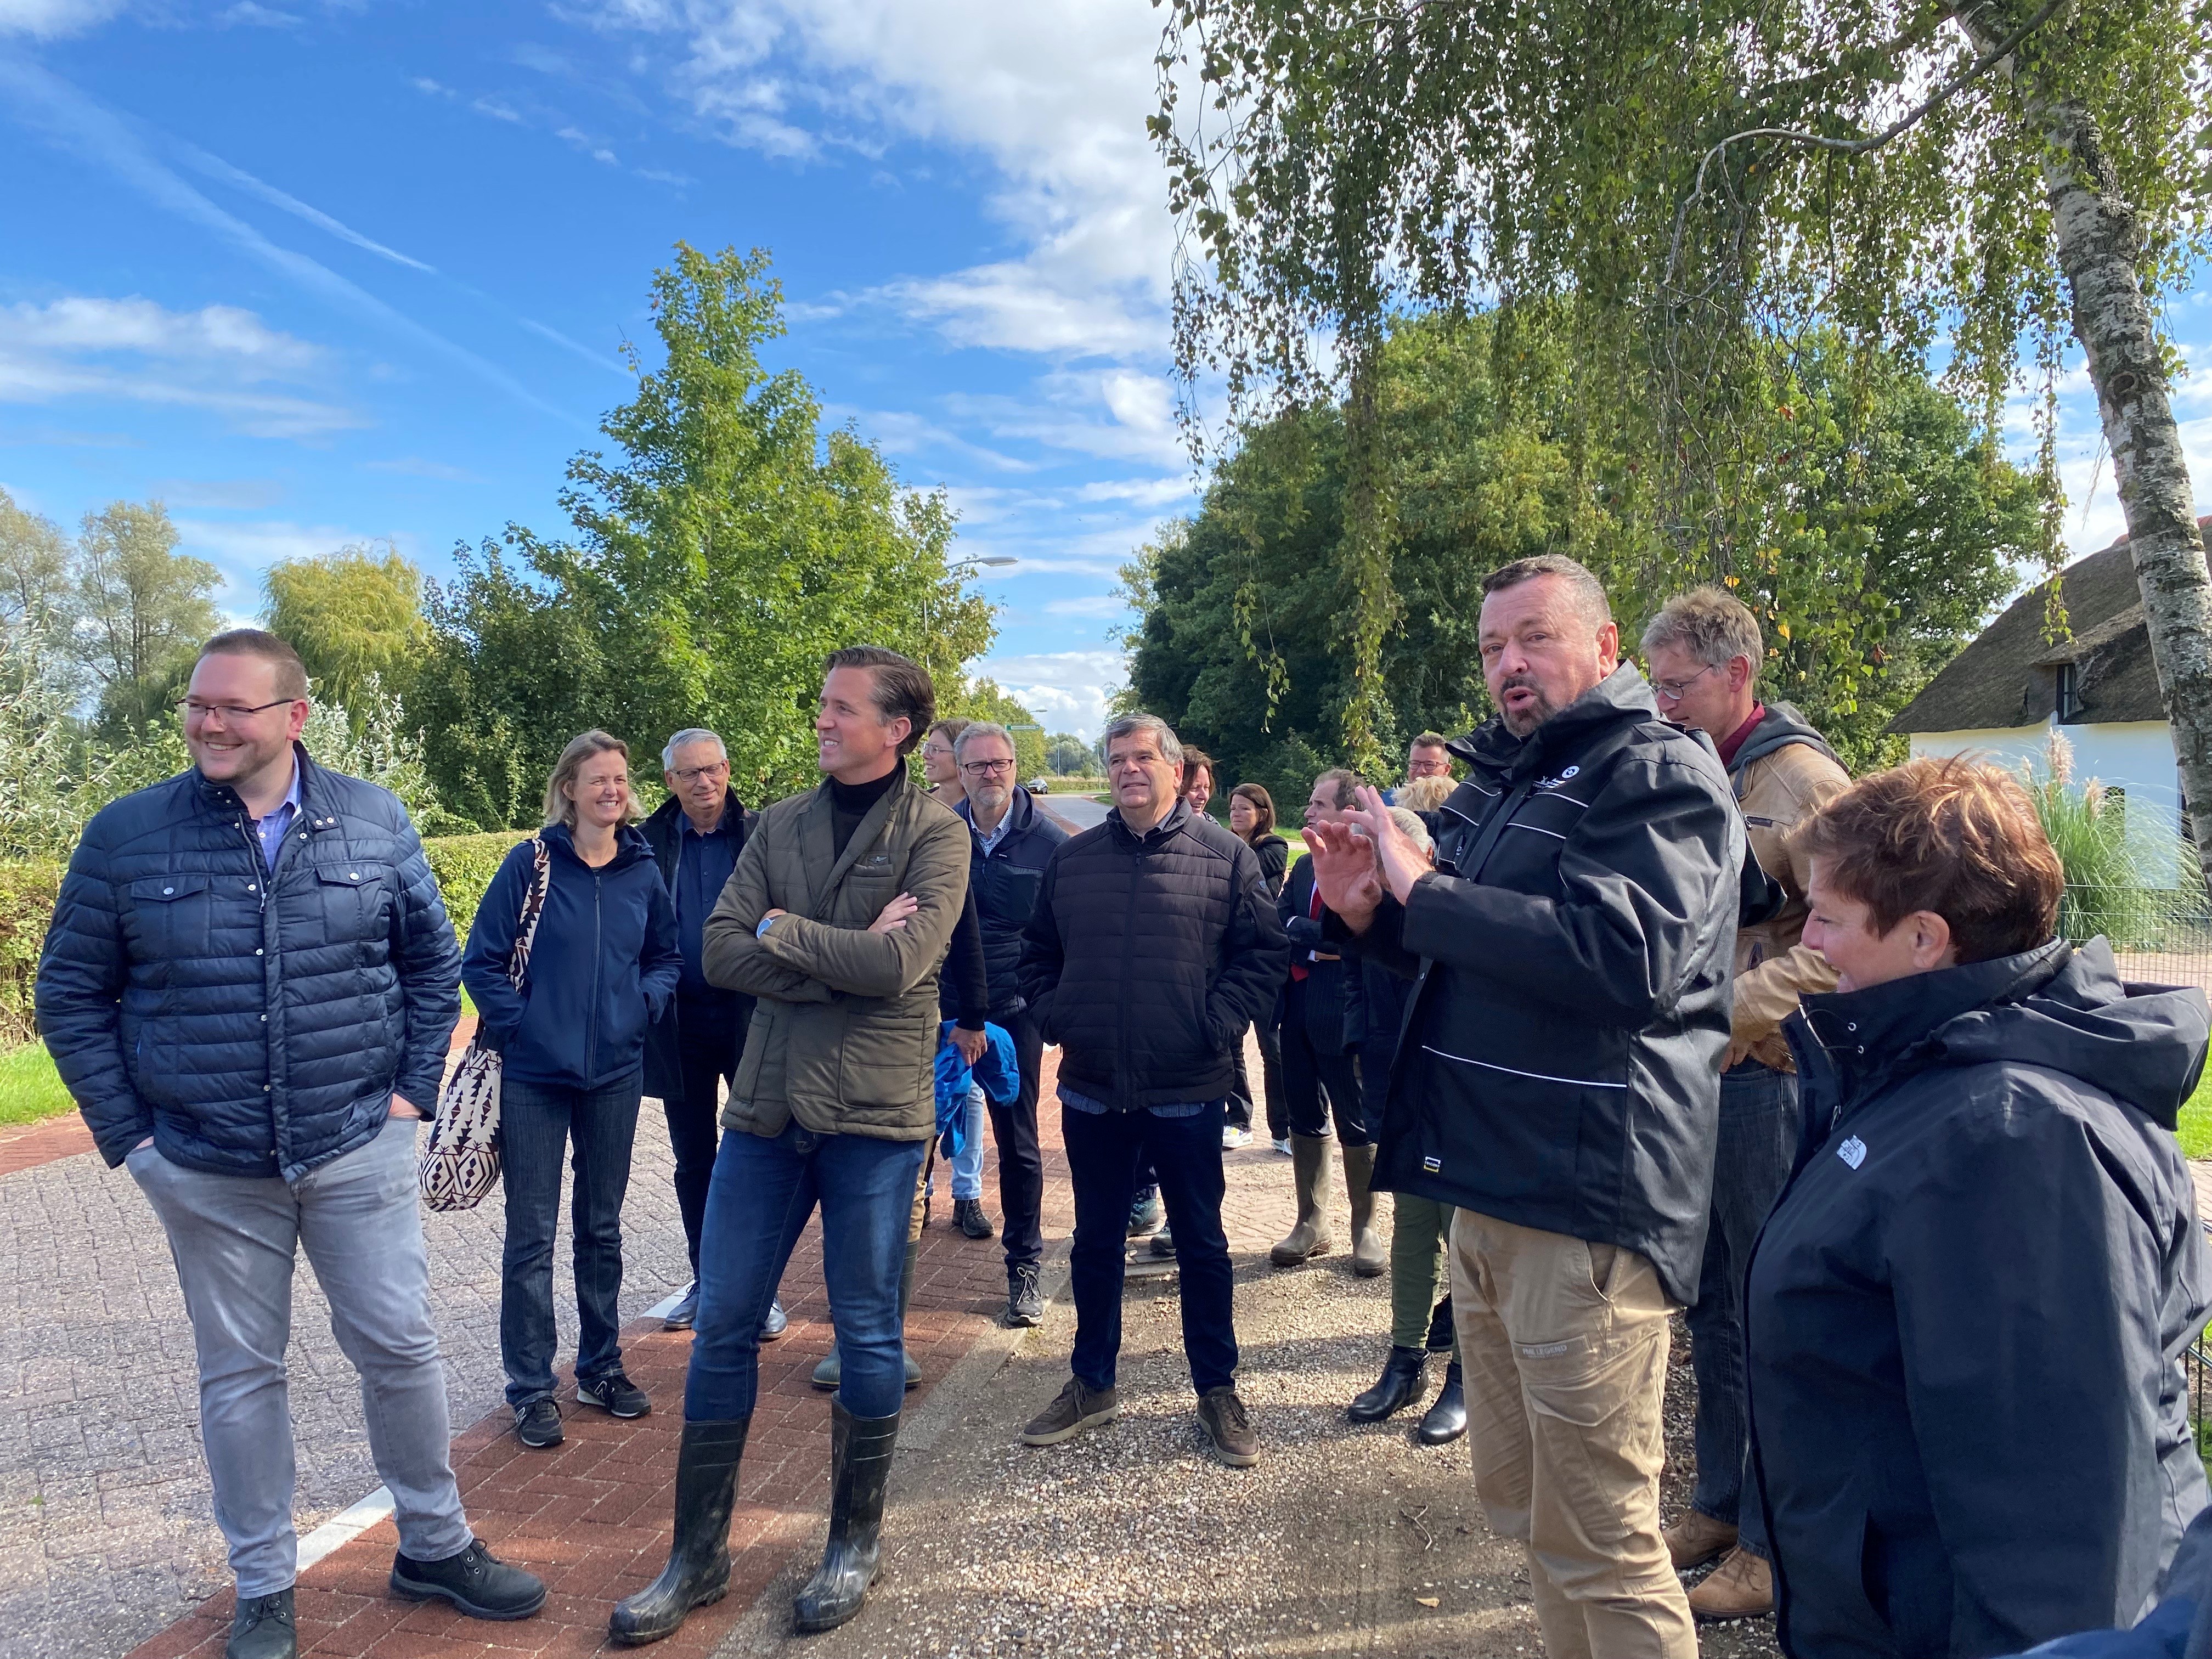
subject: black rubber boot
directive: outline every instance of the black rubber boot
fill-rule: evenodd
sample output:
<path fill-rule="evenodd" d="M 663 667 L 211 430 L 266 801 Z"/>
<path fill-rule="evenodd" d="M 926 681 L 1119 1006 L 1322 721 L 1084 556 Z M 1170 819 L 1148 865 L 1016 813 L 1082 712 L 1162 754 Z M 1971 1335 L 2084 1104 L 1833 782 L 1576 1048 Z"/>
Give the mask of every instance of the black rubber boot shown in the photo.
<path fill-rule="evenodd" d="M 1394 1346 L 1377 1382 L 1354 1398 L 1347 1409 L 1347 1418 L 1357 1424 L 1382 1421 L 1417 1401 L 1426 1391 L 1425 1350 Z"/>
<path fill-rule="evenodd" d="M 1467 1419 L 1461 1364 L 1455 1360 L 1449 1364 L 1443 1388 L 1419 1425 L 1416 1435 L 1421 1444 L 1439 1445 L 1453 1441 L 1466 1434 Z"/>
<path fill-rule="evenodd" d="M 920 1248 L 919 1240 L 908 1243 L 902 1267 L 898 1302 L 898 1313 L 902 1328 L 910 1300 Z M 842 1380 L 842 1363 L 835 1346 L 811 1373 L 811 1386 L 823 1391 L 836 1391 Z M 918 1386 L 922 1376 L 918 1364 L 902 1346 L 905 1389 L 911 1389 Z"/>
<path fill-rule="evenodd" d="M 1438 1302 L 1433 1314 L 1426 1344 L 1428 1352 L 1434 1353 L 1449 1353 L 1455 1346 L 1455 1334 L 1451 1295 L 1447 1291 Z"/>
<path fill-rule="evenodd" d="M 749 1417 L 722 1421 L 684 1422 L 677 1473 L 672 1550 L 664 1571 L 650 1587 L 617 1603 L 610 1618 L 610 1635 L 619 1644 L 635 1645 L 659 1640 L 677 1632 L 692 1609 L 717 1601 L 726 1593 L 731 1568 L 727 1543 L 738 1471 L 750 1420 Z"/>
<path fill-rule="evenodd" d="M 832 1504 L 827 1543 L 822 1564 L 794 1602 L 794 1627 L 799 1632 L 817 1632 L 839 1626 L 860 1611 L 868 1589 L 881 1571 L 880 1531 L 888 1477 L 899 1425 L 899 1415 L 872 1419 L 854 1419 L 840 1401 L 832 1401 Z"/>

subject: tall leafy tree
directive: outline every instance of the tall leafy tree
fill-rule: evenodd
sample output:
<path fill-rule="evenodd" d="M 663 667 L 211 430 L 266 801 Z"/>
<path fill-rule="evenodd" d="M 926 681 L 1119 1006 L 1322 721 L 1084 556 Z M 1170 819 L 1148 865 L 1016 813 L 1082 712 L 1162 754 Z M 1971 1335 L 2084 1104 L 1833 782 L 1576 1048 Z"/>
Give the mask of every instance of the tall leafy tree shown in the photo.
<path fill-rule="evenodd" d="M 2186 0 L 1547 0 L 1373 4 L 1373 0 L 1170 0 L 1155 133 L 1187 236 L 1177 292 L 1178 349 L 1187 372 L 1219 366 L 1240 405 L 1318 403 L 1330 388 L 1348 393 L 1352 533 L 1339 556 L 1355 597 L 1346 745 L 1371 754 L 1385 697 L 1379 658 L 1396 612 L 1388 496 L 1368 413 L 1387 318 L 1399 307 L 1567 307 L 1586 432 L 1569 445 L 1580 493 L 1602 488 L 1589 464 L 1607 451 L 1638 467 L 1633 521 L 1680 576 L 1744 574 L 1762 549 L 1756 461 L 1809 331 L 1832 327 L 1870 377 L 1894 356 L 1942 343 L 1990 439 L 2024 353 L 2045 386 L 2045 546 L 2057 547 L 2052 391 L 2069 334 L 2087 353 L 2199 842 L 2212 846 L 2212 596 L 2170 393 L 2159 307 L 2206 250 L 2211 8 Z M 1863 385 L 1836 409 L 1847 429 L 1864 416 Z"/>
<path fill-rule="evenodd" d="M 418 569 L 388 545 L 381 549 L 353 545 L 317 556 L 278 561 L 264 575 L 265 625 L 298 649 L 320 697 L 359 711 L 373 700 L 364 695 L 373 678 L 385 693 L 405 696 L 428 641 L 429 628 L 422 613 L 422 580 Z"/>
<path fill-rule="evenodd" d="M 900 649 L 932 669 L 946 703 L 962 685 L 961 665 L 987 647 L 994 632 L 988 602 L 964 591 L 945 561 L 954 520 L 943 495 L 905 489 L 879 452 L 848 428 L 823 429 L 817 397 L 795 370 L 769 371 L 760 352 L 782 333 L 781 295 L 764 252 L 708 254 L 679 243 L 672 265 L 654 273 L 652 308 L 662 355 L 657 368 L 633 351 L 638 394 L 601 422 L 612 452 L 585 451 L 572 460 L 562 498 L 574 538 L 552 541 L 510 526 L 505 553 L 487 548 L 428 607 L 436 641 L 417 694 L 439 736 L 429 757 L 440 790 L 456 809 L 477 817 L 504 786 L 489 775 L 495 721 L 523 746 L 510 775 L 549 769 L 561 738 L 595 724 L 654 750 L 674 729 L 708 724 L 726 736 L 738 788 L 756 797 L 784 792 L 815 777 L 810 717 L 823 654 L 839 646 L 869 641 Z M 465 726 L 470 742 L 449 744 L 444 733 Z M 474 767 L 474 784 L 446 769 Z"/>
<path fill-rule="evenodd" d="M 100 687 L 102 730 L 118 738 L 165 721 L 193 650 L 220 627 L 220 615 L 211 599 L 222 578 L 213 564 L 175 551 L 179 537 L 159 500 L 140 505 L 119 501 L 82 518 L 74 557 L 76 617 L 72 640 L 79 659 Z"/>

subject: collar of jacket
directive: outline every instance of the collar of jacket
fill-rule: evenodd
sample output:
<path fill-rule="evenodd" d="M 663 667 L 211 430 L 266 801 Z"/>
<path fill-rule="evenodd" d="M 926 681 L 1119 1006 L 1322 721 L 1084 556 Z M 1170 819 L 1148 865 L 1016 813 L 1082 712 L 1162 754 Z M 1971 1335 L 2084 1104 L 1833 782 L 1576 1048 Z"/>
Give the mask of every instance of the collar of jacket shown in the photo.
<path fill-rule="evenodd" d="M 299 781 L 300 799 L 299 823 L 305 830 L 320 830 L 334 827 L 337 821 L 321 798 L 329 789 L 324 780 L 324 769 L 314 763 L 301 743 L 295 739 L 292 746 Z M 206 811 L 226 813 L 245 810 L 242 799 L 230 784 L 210 781 L 193 768 L 194 797 Z"/>
<path fill-rule="evenodd" d="M 1840 766 L 1842 763 L 1820 732 L 1792 706 L 1779 701 L 1767 704 L 1765 715 L 1742 744 L 1727 770 L 1740 795 L 1745 771 L 1752 763 L 1791 744 L 1801 744 L 1812 748 Z"/>
<path fill-rule="evenodd" d="M 1030 828 L 1036 809 L 1034 802 L 1025 789 L 1015 784 L 1008 807 L 1005 830 L 996 846 L 1004 847 L 1010 839 Z M 972 834 L 976 830 L 971 801 L 963 795 L 963 800 L 953 810 L 967 824 Z"/>
<path fill-rule="evenodd" d="M 574 848 L 572 832 L 567 824 L 556 823 L 538 832 L 556 858 L 563 858 L 592 874 L 608 875 L 641 860 L 652 860 L 654 856 L 648 842 L 636 825 L 623 825 L 617 830 L 615 855 L 609 863 L 595 867 L 586 865 Z"/>
<path fill-rule="evenodd" d="M 1523 738 L 1509 732 L 1501 716 L 1495 716 L 1467 737 L 1446 745 L 1450 751 L 1493 781 L 1505 786 L 1516 785 L 1529 775 L 1540 775 L 1580 751 L 1595 738 L 1623 725 L 1661 718 L 1647 683 L 1634 665 L 1624 661 L 1607 677 Z"/>
<path fill-rule="evenodd" d="M 1862 990 L 1804 994 L 1784 1028 L 1802 1069 L 1808 1060 L 1821 1060 L 1835 1078 L 1839 1106 L 1846 1111 L 1877 1085 L 1927 1064 L 1942 1054 L 1942 1030 L 1961 1017 L 1994 1003 L 2020 1000 L 2045 985 L 2065 967 L 2074 948 L 2062 939 L 2055 939 L 2027 952 L 1901 978 Z"/>
<path fill-rule="evenodd" d="M 1131 830 L 1117 808 L 1108 812 L 1107 822 L 1112 826 L 1111 834 L 1118 844 L 1141 851 L 1154 850 L 1181 832 L 1190 822 L 1192 815 L 1187 800 L 1178 798 L 1166 815 L 1152 829 L 1139 836 Z"/>
<path fill-rule="evenodd" d="M 684 817 L 681 801 L 672 793 L 644 822 L 643 827 L 650 830 L 662 830 L 672 834 L 682 834 L 687 827 L 686 823 L 678 821 Z M 738 825 L 742 823 L 745 808 L 733 789 L 726 786 L 723 815 L 713 833 L 719 835 L 732 833 Z"/>

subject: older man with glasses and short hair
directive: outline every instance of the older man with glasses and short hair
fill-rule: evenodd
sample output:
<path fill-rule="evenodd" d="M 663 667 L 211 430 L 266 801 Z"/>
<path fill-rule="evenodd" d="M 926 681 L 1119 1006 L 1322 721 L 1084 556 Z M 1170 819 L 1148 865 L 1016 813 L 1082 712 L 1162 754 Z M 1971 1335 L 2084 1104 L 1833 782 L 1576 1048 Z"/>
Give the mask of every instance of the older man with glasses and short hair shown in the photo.
<path fill-rule="evenodd" d="M 1018 985 L 1024 933 L 1036 902 L 1044 870 L 1070 832 L 1041 811 L 1016 780 L 1016 748 L 1011 731 L 999 723 L 980 722 L 966 726 L 955 743 L 966 797 L 957 810 L 972 832 L 969 893 L 978 914 L 989 988 L 989 1019 L 1010 1033 L 1016 1051 L 1021 1089 L 1016 1099 L 1005 1106 L 985 1097 L 998 1152 L 1008 1294 L 1006 1320 L 1013 1327 L 1041 1324 L 1043 1305 L 1041 1291 L 1042 1168 L 1036 1121 L 1043 1038 Z"/>

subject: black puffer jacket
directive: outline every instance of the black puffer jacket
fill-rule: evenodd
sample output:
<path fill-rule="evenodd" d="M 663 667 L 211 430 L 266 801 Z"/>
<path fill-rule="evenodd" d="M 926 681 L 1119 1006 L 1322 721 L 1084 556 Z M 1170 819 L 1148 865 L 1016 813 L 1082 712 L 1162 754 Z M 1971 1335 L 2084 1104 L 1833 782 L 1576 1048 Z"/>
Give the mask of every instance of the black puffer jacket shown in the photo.
<path fill-rule="evenodd" d="M 1118 1110 L 1224 1097 L 1234 1085 L 1233 1048 L 1247 1024 L 1269 1009 L 1287 966 L 1288 946 L 1254 851 L 1235 835 L 1177 802 L 1159 824 L 1141 837 L 1131 834 L 1118 811 L 1054 849 L 1027 929 L 1019 972 L 1020 993 L 1038 1013 L 1046 1041 L 1062 1046 L 1059 1075 L 1069 1086 Z"/>
<path fill-rule="evenodd" d="M 1420 878 L 1404 908 L 1387 898 L 1367 934 L 1354 942 L 1332 913 L 1327 935 L 1418 981 L 1390 1078 L 1375 1182 L 1522 1225 L 1634 1249 L 1651 1261 L 1672 1299 L 1695 1302 L 1712 1180 L 1745 833 L 1724 771 L 1706 739 L 1661 720 L 1640 673 L 1626 665 L 1523 739 L 1495 720 L 1450 748 L 1471 769 L 1443 807 L 1435 874 Z"/>
<path fill-rule="evenodd" d="M 1755 1470 L 1769 1512 L 1784 1650 L 1795 1655 L 1978 1658 L 2137 1618 L 2208 1491 L 2190 1432 L 2182 1361 L 2212 1296 L 2191 1177 L 2171 1132 L 2207 1051 L 2204 994 L 2120 983 L 2108 948 L 2099 940 L 1901 979 L 1858 992 L 1807 995 L 1784 1027 L 1799 1067 L 1809 1148 L 1755 1245 L 1748 1273 L 1747 1347 Z"/>
<path fill-rule="evenodd" d="M 1285 1019 L 1291 1008 L 1303 1008 L 1303 1034 L 1316 1053 L 1332 1056 L 1360 1051 L 1370 1034 L 1364 988 L 1366 965 L 1358 957 L 1346 956 L 1340 942 L 1323 938 L 1322 920 L 1311 915 L 1315 880 L 1311 859 L 1303 859 L 1291 869 L 1281 888 L 1277 908 L 1291 945 L 1291 970 L 1305 969 L 1301 997 L 1285 1000 Z M 1393 1006 L 1402 1012 L 1402 999 L 1394 999 Z"/>
<path fill-rule="evenodd" d="M 1048 866 L 1055 849 L 1071 838 L 1069 831 L 1038 809 L 1026 790 L 1016 788 L 1007 808 L 1011 822 L 987 856 L 975 836 L 972 805 L 965 800 L 955 810 L 969 826 L 971 834 L 969 891 L 978 910 L 988 972 L 990 1014 L 1003 1025 L 1022 1008 L 1018 974 L 1025 932 Z"/>
<path fill-rule="evenodd" d="M 644 1094 L 661 1100 L 682 1097 L 682 1005 L 688 998 L 672 998 L 648 1030 L 645 1052 Z M 681 801 L 672 796 L 638 826 L 655 859 L 657 868 L 674 902 L 687 841 Z M 727 1070 L 734 1072 L 755 1002 L 751 997 L 717 989 L 713 997 L 695 999 L 695 1010 L 714 1017 L 716 1035 L 727 1039 Z M 733 851 L 739 854 L 758 816 L 746 808 L 733 790 L 726 789 L 723 823 L 731 827 Z"/>
<path fill-rule="evenodd" d="M 395 1089 L 427 1114 L 434 1110 L 447 1042 L 459 1015 L 459 951 L 420 842 L 398 799 L 375 785 L 318 767 L 297 744 L 301 808 L 270 876 L 236 792 L 191 772 L 116 800 L 90 820 L 69 866 L 43 950 L 35 992 L 40 1030 L 106 1163 L 114 1167 L 149 1133 L 168 1162 L 210 1174 L 291 1179 L 365 1144 L 383 1127 Z"/>

